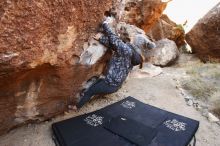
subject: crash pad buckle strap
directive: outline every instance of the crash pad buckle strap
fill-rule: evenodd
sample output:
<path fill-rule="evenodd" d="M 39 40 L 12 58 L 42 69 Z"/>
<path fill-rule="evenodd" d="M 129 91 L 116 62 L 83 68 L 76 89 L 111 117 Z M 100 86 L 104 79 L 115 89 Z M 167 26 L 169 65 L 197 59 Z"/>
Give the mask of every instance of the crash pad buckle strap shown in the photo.
<path fill-rule="evenodd" d="M 194 146 L 196 146 L 196 138 L 194 134 L 193 140 L 194 138 L 193 145 Z"/>
<path fill-rule="evenodd" d="M 196 146 L 196 138 L 194 134 L 193 139 L 193 144 L 191 145 L 190 143 L 189 146 Z"/>

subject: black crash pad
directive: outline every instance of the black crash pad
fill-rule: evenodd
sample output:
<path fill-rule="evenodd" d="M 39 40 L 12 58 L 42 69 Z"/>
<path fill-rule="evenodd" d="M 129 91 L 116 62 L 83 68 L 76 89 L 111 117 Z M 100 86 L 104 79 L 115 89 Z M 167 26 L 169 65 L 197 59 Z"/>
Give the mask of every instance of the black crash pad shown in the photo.
<path fill-rule="evenodd" d="M 157 134 L 157 130 L 154 128 L 152 128 L 130 119 L 123 116 L 119 116 L 115 118 L 113 118 L 107 122 L 104 123 L 104 127 L 113 133 L 122 137 L 129 141 L 129 142 L 134 143 L 138 145 L 144 146 L 149 144 L 155 136 Z"/>
<path fill-rule="evenodd" d="M 52 128 L 55 140 L 57 145 L 64 146 L 187 146 L 190 142 L 192 138 L 195 134 L 199 126 L 199 122 L 189 118 L 166 111 L 141 102 L 131 97 L 127 97 L 127 98 L 101 109 L 90 113 L 59 122 L 52 124 Z"/>

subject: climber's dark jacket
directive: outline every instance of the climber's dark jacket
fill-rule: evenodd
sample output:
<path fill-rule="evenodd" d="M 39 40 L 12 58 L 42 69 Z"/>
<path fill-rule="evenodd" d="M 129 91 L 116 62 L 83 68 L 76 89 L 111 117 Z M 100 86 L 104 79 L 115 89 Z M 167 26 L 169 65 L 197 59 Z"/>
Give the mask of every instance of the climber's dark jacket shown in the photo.
<path fill-rule="evenodd" d="M 122 84 L 125 80 L 128 75 L 129 71 L 130 72 L 134 65 L 137 65 L 141 63 L 141 56 L 134 50 L 134 46 L 132 44 L 128 43 L 124 43 L 111 29 L 106 22 L 102 24 L 105 35 L 103 36 L 99 39 L 100 43 L 101 43 L 107 47 L 112 49 L 114 52 L 112 57 L 109 62 L 107 70 L 104 81 L 108 84 L 112 86 L 121 86 Z"/>

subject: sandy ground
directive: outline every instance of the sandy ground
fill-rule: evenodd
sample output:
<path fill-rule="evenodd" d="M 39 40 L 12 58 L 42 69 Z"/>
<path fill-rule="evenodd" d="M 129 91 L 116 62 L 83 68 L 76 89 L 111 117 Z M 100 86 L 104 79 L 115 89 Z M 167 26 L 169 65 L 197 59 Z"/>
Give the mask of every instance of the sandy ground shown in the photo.
<path fill-rule="evenodd" d="M 200 126 L 198 131 L 196 135 L 197 141 L 197 146 L 220 146 L 220 127 L 218 124 L 209 122 L 206 118 L 201 115 L 201 113 L 191 106 L 188 106 L 180 92 L 176 86 L 176 81 L 180 78 L 185 75 L 184 69 L 180 67 L 161 68 L 151 68 L 151 70 L 144 73 L 137 70 L 132 73 L 122 88 L 118 92 L 99 99 L 95 99 L 90 102 L 83 107 L 80 111 L 70 111 L 65 113 L 65 114 L 55 118 L 50 121 L 44 122 L 40 124 L 30 124 L 13 130 L 6 135 L 0 137 L 0 146 L 55 146 L 51 136 L 51 124 L 57 121 L 60 121 L 66 119 L 96 110 L 122 99 L 128 96 L 132 96 L 141 101 L 148 104 L 188 117 L 200 121 Z"/>

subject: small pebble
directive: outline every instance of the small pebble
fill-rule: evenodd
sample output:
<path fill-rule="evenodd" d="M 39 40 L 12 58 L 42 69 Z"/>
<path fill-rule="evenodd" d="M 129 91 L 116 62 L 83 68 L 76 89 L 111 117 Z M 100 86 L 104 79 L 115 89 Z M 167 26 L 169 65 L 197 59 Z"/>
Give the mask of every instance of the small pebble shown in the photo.
<path fill-rule="evenodd" d="M 211 113 L 208 113 L 208 120 L 211 122 L 219 122 L 219 120 L 216 116 Z"/>

